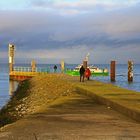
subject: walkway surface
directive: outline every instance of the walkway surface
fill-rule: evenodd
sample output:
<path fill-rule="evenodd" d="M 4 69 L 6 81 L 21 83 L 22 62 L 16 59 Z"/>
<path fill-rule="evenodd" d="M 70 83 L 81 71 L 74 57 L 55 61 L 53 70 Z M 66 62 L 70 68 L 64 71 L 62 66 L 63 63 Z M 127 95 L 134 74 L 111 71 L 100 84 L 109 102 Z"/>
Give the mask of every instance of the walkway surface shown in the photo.
<path fill-rule="evenodd" d="M 96 104 L 95 100 L 83 95 L 79 95 L 76 93 L 71 97 L 63 97 L 57 100 L 61 100 L 59 105 L 59 101 L 54 102 L 47 110 L 42 112 L 43 113 L 35 114 L 31 115 L 12 124 L 6 126 L 1 129 L 0 136 L 0 140 L 140 140 L 140 124 L 121 114 L 104 105 Z"/>

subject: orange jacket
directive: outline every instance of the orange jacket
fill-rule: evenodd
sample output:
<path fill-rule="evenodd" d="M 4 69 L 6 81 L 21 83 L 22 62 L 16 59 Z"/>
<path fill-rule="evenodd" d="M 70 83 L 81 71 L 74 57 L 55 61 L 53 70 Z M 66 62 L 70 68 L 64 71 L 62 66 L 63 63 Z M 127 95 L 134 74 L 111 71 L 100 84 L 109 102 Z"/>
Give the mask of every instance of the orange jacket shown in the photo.
<path fill-rule="evenodd" d="M 88 67 L 85 72 L 85 77 L 90 77 L 91 75 L 90 69 Z"/>

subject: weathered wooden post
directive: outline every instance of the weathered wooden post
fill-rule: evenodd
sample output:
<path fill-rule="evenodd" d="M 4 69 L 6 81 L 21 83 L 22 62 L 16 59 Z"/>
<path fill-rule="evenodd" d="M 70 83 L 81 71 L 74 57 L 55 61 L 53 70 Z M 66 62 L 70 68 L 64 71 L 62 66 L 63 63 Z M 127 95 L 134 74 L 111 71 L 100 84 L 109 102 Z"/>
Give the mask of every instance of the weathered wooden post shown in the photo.
<path fill-rule="evenodd" d="M 84 60 L 83 62 L 83 66 L 86 70 L 88 63 L 88 61 Z"/>
<path fill-rule="evenodd" d="M 14 59 L 15 46 L 13 44 L 9 44 L 9 72 L 12 72 L 13 71 Z"/>
<path fill-rule="evenodd" d="M 128 82 L 133 82 L 133 62 L 132 61 L 128 61 Z"/>
<path fill-rule="evenodd" d="M 111 82 L 115 82 L 116 81 L 115 78 L 115 71 L 116 67 L 115 69 L 116 61 L 111 61 L 110 72 L 110 76 Z"/>
<path fill-rule="evenodd" d="M 34 72 L 36 71 L 36 64 L 35 60 L 32 60 L 31 63 L 31 71 Z"/>
<path fill-rule="evenodd" d="M 61 62 L 61 72 L 64 73 L 65 68 L 65 64 L 63 59 Z"/>
<path fill-rule="evenodd" d="M 83 67 L 86 69 L 88 65 L 89 55 L 91 54 L 88 53 L 83 61 Z"/>

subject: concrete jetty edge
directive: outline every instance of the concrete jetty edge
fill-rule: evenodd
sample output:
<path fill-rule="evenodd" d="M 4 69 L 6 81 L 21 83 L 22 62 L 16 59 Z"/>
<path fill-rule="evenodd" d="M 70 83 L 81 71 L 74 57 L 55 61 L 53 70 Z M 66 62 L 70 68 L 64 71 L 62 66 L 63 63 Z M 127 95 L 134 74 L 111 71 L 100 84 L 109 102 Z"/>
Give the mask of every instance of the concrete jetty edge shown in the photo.
<path fill-rule="evenodd" d="M 78 87 L 77 85 L 76 90 L 79 94 L 81 94 L 86 95 L 91 97 L 95 99 L 97 102 L 105 105 L 110 108 L 112 108 L 117 111 L 131 118 L 132 119 L 137 120 L 135 121 L 140 122 L 140 111 L 135 110 L 128 107 L 124 104 L 120 104 L 119 102 L 113 101 L 112 100 L 102 96 L 103 95 L 99 95 L 95 93 L 89 89 L 85 89 L 81 87 Z"/>

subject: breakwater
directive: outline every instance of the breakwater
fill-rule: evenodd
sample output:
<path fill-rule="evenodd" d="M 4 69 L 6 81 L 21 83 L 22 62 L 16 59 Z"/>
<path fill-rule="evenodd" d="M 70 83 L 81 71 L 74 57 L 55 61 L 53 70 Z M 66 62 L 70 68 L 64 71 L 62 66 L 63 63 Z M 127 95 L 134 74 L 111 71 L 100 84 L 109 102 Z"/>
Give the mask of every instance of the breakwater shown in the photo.
<path fill-rule="evenodd" d="M 37 76 L 29 80 L 26 80 L 22 82 L 20 82 L 18 87 L 16 91 L 13 95 L 8 103 L 1 109 L 0 116 L 0 124 L 1 126 L 6 124 L 11 123 L 23 117 L 24 116 L 29 115 L 38 111 L 39 110 L 45 108 L 43 107 L 49 104 L 57 98 L 61 96 L 67 96 L 71 95 L 73 90 L 75 90 L 73 84 L 66 80 L 68 76 L 65 76 L 61 74 L 49 74 L 46 76 Z"/>
<path fill-rule="evenodd" d="M 45 76 L 38 76 L 33 78 L 29 80 L 26 80 L 20 83 L 17 90 L 11 98 L 11 99 L 8 104 L 3 107 L 1 111 L 0 117 L 1 121 L 1 125 L 5 125 L 5 124 L 13 122 L 25 116 L 36 112 L 52 102 L 57 98 L 61 97 L 62 96 L 69 96 L 74 93 L 73 92 L 77 91 L 81 94 L 86 94 L 91 97 L 93 96 L 97 101 L 117 110 L 118 111 L 140 122 L 139 118 L 140 108 L 140 93 L 138 92 L 120 88 L 111 84 L 108 84 L 102 83 L 98 81 L 86 81 L 83 83 L 79 83 L 79 77 L 72 77 L 67 75 L 59 74 L 49 74 Z M 126 111 L 124 111 L 123 107 L 124 107 Z"/>
<path fill-rule="evenodd" d="M 132 138 L 136 138 L 136 140 L 140 137 L 139 132 L 140 128 L 139 119 L 135 119 L 139 117 L 137 113 L 135 117 L 131 117 L 132 113 L 125 114 L 126 116 L 122 115 L 114 110 L 124 113 L 124 107 L 126 112 L 128 111 L 140 113 L 139 107 L 140 93 L 120 88 L 115 86 L 111 84 L 107 84 L 96 81 L 91 81 L 79 82 L 79 77 L 72 77 L 67 75 L 61 74 L 49 74 L 44 76 L 35 77 L 29 80 L 26 80 L 20 83 L 17 90 L 13 96 L 8 104 L 1 110 L 0 115 L 0 122 L 1 126 L 6 125 L 0 129 L 0 138 L 3 139 L 40 139 L 44 140 L 49 138 L 64 139 L 69 138 L 78 139 L 82 140 L 88 137 L 96 139 L 113 139 Z M 133 118 L 134 120 L 130 119 Z"/>

